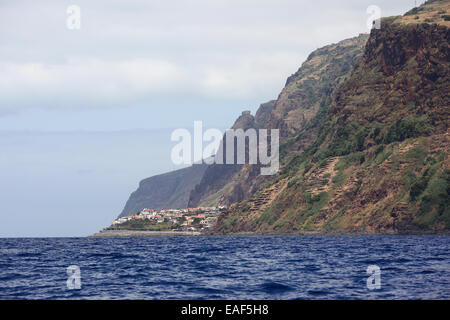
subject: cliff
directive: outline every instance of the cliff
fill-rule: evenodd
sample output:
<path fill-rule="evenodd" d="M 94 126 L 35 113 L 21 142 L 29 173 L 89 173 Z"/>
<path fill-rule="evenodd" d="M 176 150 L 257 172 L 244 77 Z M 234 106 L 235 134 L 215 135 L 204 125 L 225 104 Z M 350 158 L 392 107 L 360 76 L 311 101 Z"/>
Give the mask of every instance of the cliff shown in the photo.
<path fill-rule="evenodd" d="M 380 30 L 373 30 L 364 49 L 364 53 L 329 94 L 330 103 L 321 103 L 323 109 L 309 114 L 304 110 L 306 105 L 314 102 L 313 98 L 305 99 L 305 95 L 300 94 L 304 104 L 295 101 L 277 102 L 282 107 L 271 115 L 271 124 L 282 129 L 287 137 L 281 147 L 282 169 L 278 175 L 263 185 L 251 196 L 233 205 L 227 213 L 221 216 L 214 232 L 221 233 L 259 231 L 329 231 L 364 232 L 437 232 L 450 230 L 450 218 L 449 199 L 450 185 L 448 128 L 450 119 L 449 38 L 448 23 L 449 1 L 430 1 L 403 16 L 383 19 Z M 310 141 L 300 148 L 295 147 L 299 141 Z M 313 91 L 311 97 L 321 97 L 317 91 Z M 294 81 L 290 77 L 287 87 Z"/>
<path fill-rule="evenodd" d="M 318 126 L 313 123 L 317 114 L 322 114 L 330 105 L 331 101 L 330 97 L 334 91 L 349 73 L 353 65 L 363 53 L 363 49 L 368 36 L 363 34 L 360 36 L 318 49 L 312 53 L 295 74 L 290 76 L 278 99 L 262 104 L 257 111 L 254 117 L 248 114 L 241 116 L 231 128 L 235 129 L 239 128 L 246 129 L 251 128 L 280 129 L 281 141 L 286 143 L 282 148 L 282 160 L 292 157 L 306 148 L 319 133 Z M 218 203 L 228 205 L 241 201 L 253 195 L 262 185 L 271 181 L 273 177 L 260 176 L 260 166 L 247 164 L 238 166 L 226 165 L 213 165 L 208 168 L 200 183 L 191 193 L 189 202 L 190 206 L 207 205 Z M 294 141 L 288 139 L 301 130 L 306 132 L 301 138 Z"/>

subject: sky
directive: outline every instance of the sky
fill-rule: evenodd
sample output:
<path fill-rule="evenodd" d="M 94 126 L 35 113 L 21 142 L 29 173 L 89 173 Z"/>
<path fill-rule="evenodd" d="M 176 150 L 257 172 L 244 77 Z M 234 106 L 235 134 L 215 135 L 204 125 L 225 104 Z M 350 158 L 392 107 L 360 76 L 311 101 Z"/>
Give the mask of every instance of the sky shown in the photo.
<path fill-rule="evenodd" d="M 240 0 L 147 0 L 47 1 L 1 0 L 0 6 L 0 153 L 0 237 L 63 236 L 86 236 L 108 225 L 121 211 L 130 193 L 135 190 L 141 179 L 178 168 L 170 162 L 170 132 L 176 128 L 191 128 L 195 120 L 202 120 L 205 127 L 224 129 L 230 127 L 243 110 L 255 112 L 260 104 L 277 98 L 288 76 L 295 72 L 312 51 L 325 45 L 367 32 L 368 7 L 373 4 L 380 8 L 382 16 L 402 14 L 414 6 L 414 0 L 380 1 L 352 0 L 348 1 Z M 80 8 L 80 29 L 69 29 L 66 23 L 71 14 L 66 11 L 71 4 Z"/>

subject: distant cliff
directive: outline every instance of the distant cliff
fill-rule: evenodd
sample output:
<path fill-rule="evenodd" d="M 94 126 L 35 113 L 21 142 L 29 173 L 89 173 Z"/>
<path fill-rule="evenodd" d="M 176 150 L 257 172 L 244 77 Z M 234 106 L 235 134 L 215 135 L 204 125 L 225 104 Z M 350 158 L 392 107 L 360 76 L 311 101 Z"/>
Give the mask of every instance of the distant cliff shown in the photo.
<path fill-rule="evenodd" d="M 243 169 L 245 165 L 237 164 L 212 164 L 206 169 L 205 173 L 200 182 L 191 192 L 189 202 L 189 207 L 195 207 L 203 205 L 230 204 L 242 200 L 246 194 L 237 189 L 233 188 L 233 182 L 241 180 L 240 173 Z M 255 117 L 251 115 L 249 111 L 244 111 L 240 117 L 238 117 L 231 129 L 241 129 L 245 130 L 258 127 L 257 119 L 263 119 L 268 116 L 260 112 Z M 260 109 L 269 110 L 273 110 L 273 101 L 262 105 Z M 222 142 L 224 146 L 224 155 L 226 152 L 226 142 L 224 138 Z"/>
<path fill-rule="evenodd" d="M 186 208 L 188 205 L 189 196 L 191 191 L 200 181 L 207 167 L 205 164 L 196 164 L 186 168 L 148 178 L 141 181 L 137 190 L 132 193 L 119 217 L 131 215 L 145 208 L 157 209 Z"/>

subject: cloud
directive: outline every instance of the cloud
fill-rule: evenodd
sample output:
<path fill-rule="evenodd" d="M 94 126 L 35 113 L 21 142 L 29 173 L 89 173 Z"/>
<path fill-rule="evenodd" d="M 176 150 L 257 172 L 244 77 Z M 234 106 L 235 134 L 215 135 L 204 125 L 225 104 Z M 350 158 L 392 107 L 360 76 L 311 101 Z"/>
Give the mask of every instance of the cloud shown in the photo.
<path fill-rule="evenodd" d="M 276 97 L 289 75 L 295 72 L 309 53 L 319 47 L 366 31 L 367 7 L 372 1 L 350 1 L 345 3 L 333 1 L 253 0 L 212 1 L 208 0 L 176 1 L 76 1 L 81 8 L 82 30 L 71 31 L 66 28 L 67 8 L 69 1 L 17 1 L 1 1 L 0 10 L 0 115 L 32 109 L 65 109 L 78 110 L 115 108 L 149 104 L 153 101 L 173 101 L 173 106 L 189 97 L 192 101 L 205 99 L 227 101 L 263 101 Z M 384 0 L 380 4 L 384 15 L 391 13 L 384 9 L 395 5 Z M 402 0 L 395 4 L 400 13 L 408 0 Z"/>
<path fill-rule="evenodd" d="M 1 110 L 11 110 L 9 106 L 15 106 L 21 108 L 88 108 L 125 107 L 131 103 L 145 103 L 146 99 L 170 99 L 176 96 L 181 98 L 185 95 L 193 95 L 201 98 L 228 99 L 245 98 L 258 95 L 270 88 L 278 88 L 282 86 L 286 74 L 295 69 L 303 57 L 287 52 L 245 56 L 236 61 L 226 56 L 216 58 L 220 64 L 209 61 L 204 63 L 183 65 L 170 61 L 151 59 L 114 60 L 82 59 L 70 59 L 67 63 L 61 64 L 27 63 L 0 63 L 0 90 Z"/>
<path fill-rule="evenodd" d="M 219 65 L 210 65 L 205 67 L 204 76 L 201 83 L 204 95 L 222 99 L 230 96 L 244 98 L 251 96 L 263 96 L 267 91 L 273 88 L 281 88 L 284 84 L 288 75 L 296 71 L 301 62 L 306 58 L 300 54 L 289 52 L 276 52 L 269 54 L 259 54 L 243 56 L 239 61 L 224 61 Z M 273 94 L 274 98 L 277 93 L 274 90 Z"/>
<path fill-rule="evenodd" d="M 177 66 L 167 61 L 148 59 L 138 59 L 111 61 L 92 59 L 70 59 L 66 64 L 22 63 L 0 63 L 0 72 L 3 76 L 0 80 L 0 93 L 3 106 L 17 105 L 30 108 L 34 106 L 61 107 L 78 105 L 79 107 L 95 105 L 102 106 L 106 105 L 101 101 L 112 102 L 116 104 L 126 104 L 127 99 L 150 94 L 161 94 L 169 89 L 174 82 L 180 82 L 181 73 Z"/>

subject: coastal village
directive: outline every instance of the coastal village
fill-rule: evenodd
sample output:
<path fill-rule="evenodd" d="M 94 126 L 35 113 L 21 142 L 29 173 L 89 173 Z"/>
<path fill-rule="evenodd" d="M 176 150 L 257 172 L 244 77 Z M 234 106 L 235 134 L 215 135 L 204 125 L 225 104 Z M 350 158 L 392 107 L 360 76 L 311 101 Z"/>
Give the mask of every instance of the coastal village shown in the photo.
<path fill-rule="evenodd" d="M 204 207 L 177 209 L 165 209 L 157 210 L 145 208 L 133 215 L 119 218 L 113 221 L 108 230 L 150 230 L 161 231 L 165 230 L 178 231 L 206 231 L 215 225 L 218 217 L 223 210 L 228 208 L 225 206 L 219 206 L 215 207 Z"/>

